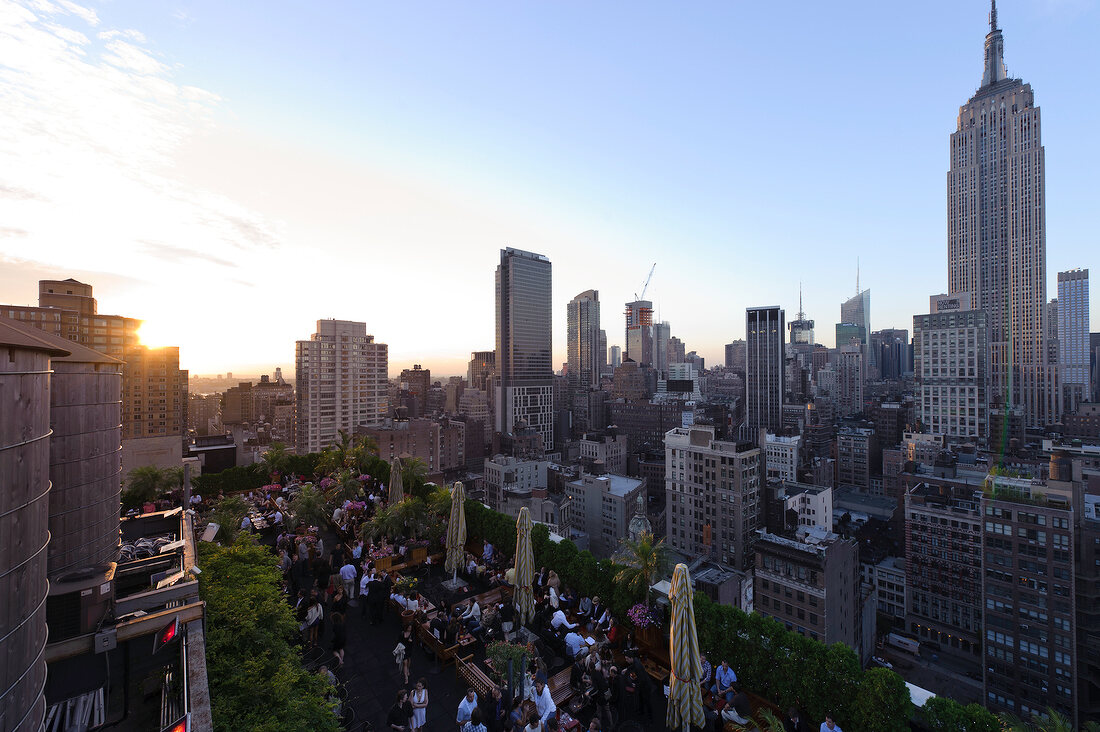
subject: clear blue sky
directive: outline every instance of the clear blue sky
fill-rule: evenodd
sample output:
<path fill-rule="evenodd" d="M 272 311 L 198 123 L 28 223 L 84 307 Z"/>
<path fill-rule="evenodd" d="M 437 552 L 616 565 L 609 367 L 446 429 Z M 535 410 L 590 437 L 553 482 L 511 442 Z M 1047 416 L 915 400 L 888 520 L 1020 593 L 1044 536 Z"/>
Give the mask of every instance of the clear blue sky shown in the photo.
<path fill-rule="evenodd" d="M 25 23 L 39 31 L 56 25 L 84 33 L 83 73 L 93 73 L 119 37 L 145 58 L 114 49 L 115 68 L 174 87 L 149 86 L 138 98 L 169 110 L 149 123 L 167 130 L 146 146 L 129 178 L 156 175 L 155 190 L 192 208 L 115 233 L 107 241 L 129 265 L 110 270 L 89 260 L 48 258 L 62 232 L 28 220 L 0 242 L 0 255 L 20 260 L 0 276 L 5 301 L 34 301 L 34 281 L 42 272 L 75 273 L 95 283 L 102 308 L 148 319 L 162 342 L 181 344 L 183 365 L 202 373 L 291 363 L 294 339 L 307 338 L 317 317 L 359 319 L 391 347 L 391 372 L 418 362 L 455 374 L 470 351 L 492 347 L 493 268 L 504 245 L 541 251 L 554 262 L 555 352 L 564 360 L 564 304 L 582 289 L 599 289 L 609 344 L 622 344 L 622 306 L 658 262 L 649 293 L 680 339 L 716 363 L 723 343 L 742 335 L 745 306 L 778 303 L 794 318 L 800 280 L 821 341 L 830 344 L 841 301 L 854 293 L 857 256 L 863 285 L 872 289 L 872 328 L 911 327 L 912 314 L 926 311 L 928 295 L 946 289 L 945 177 L 957 110 L 979 84 L 988 5 L 982 2 L 406 3 L 150 2 L 114 0 L 88 4 L 96 18 L 60 11 Z M 1092 91 L 1099 12 L 1093 0 L 1011 0 L 998 5 L 1009 73 L 1031 83 L 1042 111 L 1047 170 L 1048 297 L 1058 270 L 1080 266 L 1099 271 L 1096 223 L 1099 101 Z M 252 309 L 263 326 L 219 340 L 201 324 L 228 309 Z M 179 274 L 148 288 L 156 262 L 169 261 Z M 19 72 L 32 78 L 58 59 L 28 62 Z M 0 165 L 0 185 L 62 196 L 5 177 Z M 206 92 L 192 105 L 177 106 L 186 86 Z M 129 105 L 135 96 L 115 80 L 110 89 Z M 25 212 L 26 196 L 0 209 Z M 109 109 L 114 96 L 87 101 Z M 1100 330 L 1100 309 L 1093 305 L 1093 330 Z M 210 201 L 219 216 L 198 215 Z M 126 141 L 111 154 L 126 159 Z M 141 33 L 110 36 L 110 28 Z"/>

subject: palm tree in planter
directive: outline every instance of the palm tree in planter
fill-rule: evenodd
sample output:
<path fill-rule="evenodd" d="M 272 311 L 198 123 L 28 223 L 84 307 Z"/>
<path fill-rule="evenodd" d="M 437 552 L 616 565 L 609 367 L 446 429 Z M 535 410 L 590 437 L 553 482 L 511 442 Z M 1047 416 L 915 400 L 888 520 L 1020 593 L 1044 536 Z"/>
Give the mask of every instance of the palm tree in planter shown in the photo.
<path fill-rule="evenodd" d="M 281 477 L 287 470 L 291 457 L 284 443 L 278 442 L 273 442 L 261 457 L 261 464 L 266 475 L 271 476 L 277 474 Z"/>
<path fill-rule="evenodd" d="M 122 505 L 124 509 L 139 508 L 146 503 L 151 502 L 159 498 L 171 488 L 173 479 L 169 474 L 170 470 L 163 470 L 154 466 L 142 466 L 131 470 L 127 477 L 127 486 L 122 495 Z"/>
<path fill-rule="evenodd" d="M 290 505 L 290 513 L 295 526 L 302 524 L 309 526 L 322 526 L 328 514 L 323 494 L 311 484 L 305 484 L 300 489 L 298 494 L 292 501 Z"/>
<path fill-rule="evenodd" d="M 401 527 L 400 534 L 410 539 L 421 539 L 427 529 L 427 506 L 423 500 L 413 497 L 408 497 L 394 507 L 396 518 Z"/>
<path fill-rule="evenodd" d="M 764 708 L 759 710 L 749 725 L 741 725 L 731 721 L 726 721 L 725 724 L 737 732 L 783 732 L 787 729 L 783 721 L 769 709 Z"/>
<path fill-rule="evenodd" d="M 398 505 L 387 505 L 377 510 L 371 520 L 362 526 L 361 535 L 365 542 L 371 542 L 386 536 L 392 538 L 402 533 L 404 525 L 398 511 Z"/>
<path fill-rule="evenodd" d="M 324 449 L 318 466 L 321 472 L 330 475 L 335 473 L 348 466 L 348 462 L 352 459 L 355 445 L 352 437 L 343 430 L 338 430 L 340 439 Z"/>
<path fill-rule="evenodd" d="M 652 534 L 642 533 L 636 541 L 626 538 L 620 539 L 620 546 L 613 559 L 615 563 L 621 566 L 614 576 L 614 581 L 625 585 L 649 607 L 649 590 L 655 580 L 666 573 L 671 563 L 671 557 L 663 539 L 655 541 Z"/>

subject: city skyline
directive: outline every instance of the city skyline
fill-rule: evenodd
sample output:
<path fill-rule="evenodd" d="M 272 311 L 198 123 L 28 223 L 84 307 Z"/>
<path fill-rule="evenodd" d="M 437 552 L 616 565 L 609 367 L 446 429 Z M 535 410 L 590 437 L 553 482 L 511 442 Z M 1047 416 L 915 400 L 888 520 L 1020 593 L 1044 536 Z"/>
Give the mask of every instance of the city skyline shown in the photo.
<path fill-rule="evenodd" d="M 955 110 L 980 86 L 987 6 L 852 7 L 782 9 L 700 6 L 679 15 L 653 7 L 515 9 L 487 18 L 436 5 L 438 25 L 409 31 L 416 19 L 396 8 L 316 10 L 317 17 L 296 18 L 292 9 L 267 15 L 197 3 L 184 12 L 123 2 L 106 5 L 8 5 L 0 14 L 0 26 L 19 52 L 0 80 L 16 112 L 0 123 L 0 288 L 9 304 L 34 304 L 38 279 L 74 277 L 95 286 L 103 311 L 143 319 L 150 345 L 180 345 L 181 366 L 196 374 L 290 371 L 295 341 L 322 317 L 355 320 L 391 349 L 391 373 L 420 362 L 441 376 L 463 373 L 471 351 L 492 347 L 493 261 L 504 246 L 540 252 L 555 262 L 553 321 L 555 370 L 565 361 L 565 303 L 577 292 L 596 288 L 609 306 L 603 325 L 615 346 L 623 325 L 618 309 L 640 291 L 651 262 L 658 266 L 646 298 L 688 348 L 719 364 L 724 343 L 744 337 L 743 308 L 773 302 L 793 313 L 800 281 L 821 342 L 830 345 L 840 303 L 854 295 L 858 256 L 862 286 L 876 292 L 871 329 L 907 328 L 931 292 L 947 291 L 944 186 Z M 1097 189 L 1089 173 L 1100 157 L 1088 127 L 1094 101 L 1079 94 L 1088 27 L 1095 3 L 1000 4 L 1009 74 L 1033 84 L 1043 115 L 1048 175 L 1048 296 L 1058 271 L 1096 266 L 1087 213 Z M 893 100 L 896 73 L 875 62 L 885 52 L 905 57 L 924 90 L 921 105 L 908 107 L 900 129 L 867 131 L 867 114 Z M 252 308 L 260 314 L 246 335 L 206 325 L 215 317 Z M 294 67 L 278 56 L 292 26 L 310 55 Z M 798 113 L 790 115 L 790 74 L 829 82 L 804 85 Z M 222 58 L 205 47 L 237 33 L 242 46 Z M 339 11 L 350 21 L 323 50 L 318 28 L 332 29 Z M 589 110 L 591 115 L 546 106 L 547 93 Z M 440 327 L 438 298 L 465 327 Z M 517 70 L 499 69 L 500 58 L 523 54 Z M 406 251 L 417 251 L 417 278 L 409 278 Z M 350 83 L 371 103 L 341 96 Z M 386 35 L 397 32 L 410 46 L 396 49 Z M 669 41 L 677 54 L 652 52 Z"/>

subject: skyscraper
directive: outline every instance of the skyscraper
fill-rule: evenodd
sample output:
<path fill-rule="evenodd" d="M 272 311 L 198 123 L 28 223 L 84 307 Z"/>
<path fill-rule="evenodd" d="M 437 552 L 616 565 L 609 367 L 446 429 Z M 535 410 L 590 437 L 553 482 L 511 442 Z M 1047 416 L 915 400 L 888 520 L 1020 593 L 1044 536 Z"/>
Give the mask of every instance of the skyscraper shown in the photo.
<path fill-rule="evenodd" d="M 600 356 L 600 307 L 597 290 L 588 290 L 577 295 L 567 304 L 567 371 L 569 387 L 573 391 L 599 387 L 601 361 Z"/>
<path fill-rule="evenodd" d="M 1074 413 L 1079 403 L 1090 399 L 1089 386 L 1090 355 L 1089 350 L 1089 274 L 1086 268 L 1057 273 L 1058 289 L 1058 378 L 1063 412 Z"/>
<path fill-rule="evenodd" d="M 653 365 L 659 376 L 667 376 L 669 371 L 668 344 L 671 337 L 670 322 L 664 321 L 653 325 L 654 340 L 653 349 Z"/>
<path fill-rule="evenodd" d="M 487 392 L 491 391 L 492 377 L 495 372 L 496 360 L 496 351 L 477 351 L 471 353 L 471 358 L 468 365 L 467 381 L 470 388 Z"/>
<path fill-rule="evenodd" d="M 495 405 L 495 430 L 512 435 L 516 424 L 522 421 L 542 435 L 544 449 L 551 449 L 554 443 L 553 404 L 554 375 L 551 359 L 552 346 L 551 311 L 552 288 L 551 263 L 544 255 L 508 248 L 501 251 L 501 260 L 496 272 L 496 361 L 498 378 Z"/>
<path fill-rule="evenodd" d="M 758 428 L 763 427 L 774 433 L 782 428 L 782 410 L 784 393 L 785 345 L 784 311 L 777 306 L 746 308 L 746 336 L 747 352 L 746 375 L 746 437 L 756 440 Z"/>
<path fill-rule="evenodd" d="M 388 348 L 386 344 L 376 343 L 373 335 L 366 335 L 366 323 L 328 319 L 317 321 L 316 330 L 309 340 L 296 341 L 297 452 L 301 454 L 318 451 L 336 442 L 340 430 L 352 435 L 359 426 L 379 426 L 388 414 Z"/>
<path fill-rule="evenodd" d="M 628 358 L 640 364 L 653 365 L 654 361 L 653 348 L 652 301 L 639 300 L 626 304 L 625 316 L 626 320 L 624 358 Z"/>
<path fill-rule="evenodd" d="M 1045 167 L 1039 114 L 1030 85 L 1008 76 L 1003 57 L 1003 41 L 994 3 L 990 17 L 990 30 L 985 39 L 984 70 L 980 88 L 959 110 L 956 132 L 951 135 L 948 181 L 948 264 L 950 293 L 972 292 L 973 307 L 987 312 L 990 355 L 990 404 L 1022 408 L 1029 425 L 1044 425 L 1058 416 L 1044 336 L 1046 314 Z"/>

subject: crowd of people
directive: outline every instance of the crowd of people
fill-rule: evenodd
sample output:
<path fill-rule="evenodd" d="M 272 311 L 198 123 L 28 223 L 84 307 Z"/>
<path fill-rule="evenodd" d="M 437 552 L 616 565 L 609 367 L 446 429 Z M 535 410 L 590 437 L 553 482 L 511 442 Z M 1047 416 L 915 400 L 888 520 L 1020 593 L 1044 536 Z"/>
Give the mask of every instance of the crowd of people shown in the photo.
<path fill-rule="evenodd" d="M 305 649 L 317 649 L 327 636 L 334 670 L 344 667 L 349 609 L 358 606 L 360 615 L 372 626 L 382 625 L 388 601 L 411 613 L 414 622 L 405 622 L 392 650 L 399 690 L 385 720 L 392 732 L 419 732 L 424 728 L 430 696 L 424 677 L 413 682 L 412 655 L 416 646 L 415 623 L 423 623 L 445 648 L 473 639 L 486 645 L 498 640 L 516 640 L 519 632 L 510 592 L 495 601 L 478 602 L 476 597 L 450 605 L 443 597 L 429 619 L 429 603 L 414 588 L 401 587 L 398 575 L 378 568 L 371 557 L 398 553 L 384 538 L 377 544 L 336 540 L 327 552 L 323 533 L 314 527 L 288 532 L 282 519 L 286 503 L 281 494 L 266 498 L 270 523 L 278 533 L 274 544 Z M 455 719 L 459 732 L 557 732 L 559 711 L 548 686 L 549 673 L 568 666 L 574 701 L 572 710 L 589 719 L 588 732 L 649 727 L 654 721 L 654 698 L 663 691 L 644 666 L 632 631 L 625 629 L 600 597 L 577 594 L 551 569 L 540 567 L 533 578 L 534 616 L 527 622 L 524 637 L 533 647 L 523 695 L 505 699 L 499 686 L 484 700 L 471 688 L 459 705 Z M 737 685 L 737 674 L 725 658 L 713 668 L 703 655 L 701 689 L 712 701 L 707 723 L 719 732 L 726 721 L 746 725 L 752 716 L 749 698 Z M 488 588 L 513 586 L 516 574 L 509 559 L 486 541 L 479 552 L 466 552 L 462 569 L 469 580 Z M 333 512 L 333 523 L 348 537 L 358 537 L 359 528 L 385 500 L 383 490 L 361 502 L 348 501 Z M 783 720 L 787 732 L 811 732 L 798 710 L 790 709 Z M 841 732 L 831 716 L 821 723 L 820 732 Z M 327 665 L 320 672 L 336 679 Z"/>

